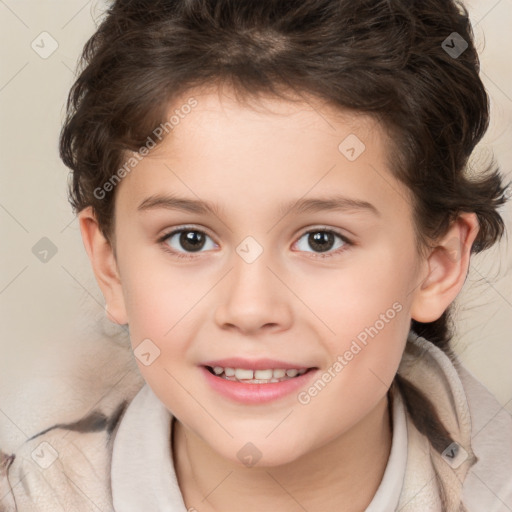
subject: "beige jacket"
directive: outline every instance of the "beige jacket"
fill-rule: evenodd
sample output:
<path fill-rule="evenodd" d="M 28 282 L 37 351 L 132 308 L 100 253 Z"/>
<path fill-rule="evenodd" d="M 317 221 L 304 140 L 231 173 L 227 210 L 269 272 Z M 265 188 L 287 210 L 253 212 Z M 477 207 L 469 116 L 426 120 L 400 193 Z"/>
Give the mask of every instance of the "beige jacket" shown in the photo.
<path fill-rule="evenodd" d="M 431 439 L 430 429 L 422 426 L 431 416 L 428 410 L 406 412 L 407 434 L 407 466 L 397 510 L 401 512 L 512 512 L 512 418 L 483 385 L 458 363 L 454 365 L 447 356 L 430 342 L 411 333 L 399 369 L 398 374 L 430 401 L 449 436 L 450 442 Z M 113 511 L 110 476 L 112 447 L 119 423 L 127 406 L 141 387 L 141 380 L 139 385 L 117 394 L 109 393 L 93 412 L 72 423 L 55 425 L 35 435 L 11 454 L 0 451 L 0 512 L 57 512 Z M 400 393 L 407 406 L 412 402 L 395 382 L 389 392 Z M 171 512 L 186 512 L 179 504 Z"/>

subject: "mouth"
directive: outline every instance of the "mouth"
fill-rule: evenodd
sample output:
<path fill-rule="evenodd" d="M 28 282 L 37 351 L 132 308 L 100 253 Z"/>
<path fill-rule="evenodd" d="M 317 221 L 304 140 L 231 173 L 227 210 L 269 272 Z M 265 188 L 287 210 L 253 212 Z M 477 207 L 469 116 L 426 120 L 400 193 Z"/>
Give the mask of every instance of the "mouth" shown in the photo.
<path fill-rule="evenodd" d="M 297 378 L 315 369 L 316 368 L 279 368 L 257 369 L 238 368 L 217 366 L 211 366 L 205 365 L 205 368 L 213 375 L 219 378 L 229 381 L 238 382 L 246 384 L 263 384 L 278 383 Z"/>
<path fill-rule="evenodd" d="M 319 367 L 308 367 L 299 363 L 267 358 L 257 359 L 249 359 L 237 357 L 204 361 L 199 365 L 208 386 L 213 392 L 229 400 L 245 404 L 261 404 L 282 399 L 288 399 L 309 383 L 318 371 Z"/>

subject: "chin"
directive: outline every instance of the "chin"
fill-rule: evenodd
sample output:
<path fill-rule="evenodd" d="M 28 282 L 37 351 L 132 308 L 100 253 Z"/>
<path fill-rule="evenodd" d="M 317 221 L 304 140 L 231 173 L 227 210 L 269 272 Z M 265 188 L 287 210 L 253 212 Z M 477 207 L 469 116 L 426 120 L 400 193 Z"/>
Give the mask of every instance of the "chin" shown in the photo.
<path fill-rule="evenodd" d="M 283 466 L 294 463 L 300 457 L 304 455 L 304 444 L 300 444 L 300 449 L 288 439 L 286 444 L 284 438 L 277 436 L 272 440 L 260 434 L 259 436 L 235 435 L 235 440 L 230 443 L 229 447 L 224 446 L 219 450 L 212 446 L 220 455 L 241 467 L 252 468 L 272 467 Z M 239 441 L 246 438 L 245 442 Z"/>

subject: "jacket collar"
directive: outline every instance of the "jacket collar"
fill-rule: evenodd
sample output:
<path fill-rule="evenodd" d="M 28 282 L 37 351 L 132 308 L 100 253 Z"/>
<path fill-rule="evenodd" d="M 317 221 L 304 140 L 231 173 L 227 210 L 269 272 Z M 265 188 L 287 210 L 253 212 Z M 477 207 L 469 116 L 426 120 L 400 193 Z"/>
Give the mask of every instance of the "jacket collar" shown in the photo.
<path fill-rule="evenodd" d="M 426 413 L 425 409 L 419 410 L 416 402 L 416 409 L 407 410 L 407 425 L 409 444 L 406 475 L 398 510 L 403 512 L 421 510 L 457 511 L 465 509 L 461 505 L 464 480 L 471 468 L 477 461 L 471 442 L 471 417 L 467 396 L 455 365 L 445 353 L 429 341 L 411 332 L 397 374 L 428 400 L 440 423 L 436 422 L 434 415 Z M 447 432 L 448 438 L 435 434 L 443 431 Z M 405 402 L 409 401 L 407 394 L 402 391 Z"/>

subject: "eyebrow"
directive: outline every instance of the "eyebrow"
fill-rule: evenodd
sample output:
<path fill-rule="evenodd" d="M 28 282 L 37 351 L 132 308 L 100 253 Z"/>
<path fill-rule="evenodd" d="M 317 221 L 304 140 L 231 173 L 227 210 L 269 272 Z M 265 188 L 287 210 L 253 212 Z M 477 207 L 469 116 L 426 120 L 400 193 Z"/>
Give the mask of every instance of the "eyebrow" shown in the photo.
<path fill-rule="evenodd" d="M 323 198 L 317 198 L 301 199 L 281 204 L 278 210 L 279 214 L 283 215 L 291 213 L 312 213 L 324 211 L 359 211 L 368 212 L 380 217 L 380 213 L 376 207 L 367 201 L 349 198 L 337 195 Z M 212 214 L 219 217 L 219 206 L 208 201 L 192 199 L 170 195 L 154 194 L 144 199 L 139 205 L 137 210 L 141 212 L 158 209 L 180 210 L 192 213 L 203 214 Z"/>

